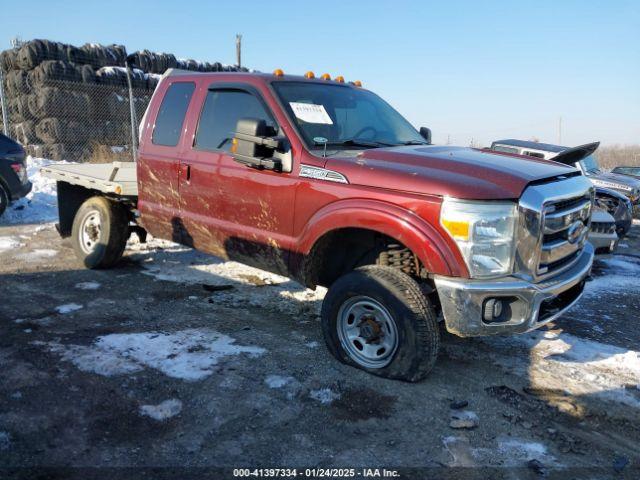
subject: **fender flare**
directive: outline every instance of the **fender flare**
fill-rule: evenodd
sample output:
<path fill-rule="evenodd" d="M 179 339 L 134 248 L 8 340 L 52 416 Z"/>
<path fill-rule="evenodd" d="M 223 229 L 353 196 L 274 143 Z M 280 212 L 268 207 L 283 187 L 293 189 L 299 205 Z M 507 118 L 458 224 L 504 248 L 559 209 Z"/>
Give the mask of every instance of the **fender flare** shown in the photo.
<path fill-rule="evenodd" d="M 331 231 L 347 228 L 361 228 L 378 232 L 397 240 L 413 252 L 429 272 L 440 275 L 464 277 L 468 275 L 465 263 L 458 251 L 451 247 L 442 234 L 430 224 L 411 211 L 386 202 L 376 200 L 350 199 L 332 203 L 319 210 L 309 219 L 298 238 L 299 251 L 306 257 L 310 255 L 314 246 L 318 240 Z"/>

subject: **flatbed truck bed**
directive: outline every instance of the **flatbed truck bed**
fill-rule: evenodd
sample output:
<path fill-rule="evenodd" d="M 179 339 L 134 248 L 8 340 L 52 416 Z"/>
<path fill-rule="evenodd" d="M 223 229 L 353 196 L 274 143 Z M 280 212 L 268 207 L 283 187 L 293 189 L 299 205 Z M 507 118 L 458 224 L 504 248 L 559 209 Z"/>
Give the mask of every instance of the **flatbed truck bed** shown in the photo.
<path fill-rule="evenodd" d="M 94 190 L 126 197 L 138 197 L 136 166 L 135 162 L 114 162 L 102 164 L 67 164 L 51 165 L 41 168 L 41 172 L 45 177 Z"/>

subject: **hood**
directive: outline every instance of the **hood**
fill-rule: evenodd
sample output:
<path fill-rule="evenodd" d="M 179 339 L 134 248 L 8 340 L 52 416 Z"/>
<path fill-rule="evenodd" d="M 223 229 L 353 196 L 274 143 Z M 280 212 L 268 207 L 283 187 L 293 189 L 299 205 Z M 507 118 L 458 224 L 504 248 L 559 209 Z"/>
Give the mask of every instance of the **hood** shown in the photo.
<path fill-rule="evenodd" d="M 628 176 L 609 172 L 603 172 L 587 176 L 592 183 L 597 186 L 623 191 L 630 194 L 637 195 L 640 190 L 640 180 L 638 180 Z"/>
<path fill-rule="evenodd" d="M 561 176 L 571 176 L 579 174 L 575 168 L 546 160 L 505 155 L 493 152 L 461 147 L 420 145 L 416 146 L 371 149 L 363 151 L 355 158 L 331 157 L 327 158 L 326 168 L 335 170 L 345 175 L 351 184 L 379 187 L 417 193 L 424 193 L 466 199 L 517 199 L 529 183 Z"/>

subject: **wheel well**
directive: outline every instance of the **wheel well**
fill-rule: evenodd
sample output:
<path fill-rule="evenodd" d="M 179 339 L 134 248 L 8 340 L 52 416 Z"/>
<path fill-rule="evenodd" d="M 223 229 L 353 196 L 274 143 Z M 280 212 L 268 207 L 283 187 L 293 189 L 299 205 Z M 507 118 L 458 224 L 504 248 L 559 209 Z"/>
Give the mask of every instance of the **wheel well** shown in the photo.
<path fill-rule="evenodd" d="M 416 278 L 426 274 L 416 255 L 398 241 L 384 234 L 371 230 L 359 228 L 344 228 L 331 231 L 322 236 L 314 245 L 306 262 L 305 273 L 306 283 L 310 286 L 319 285 L 329 287 L 336 279 L 359 266 L 375 264 L 393 266 Z"/>
<path fill-rule="evenodd" d="M 64 182 L 57 182 L 58 209 L 59 215 L 59 232 L 63 237 L 67 237 L 71 235 L 74 218 L 81 205 L 88 199 L 94 196 L 106 196 L 97 190 L 93 190 L 80 186 L 74 185 Z M 133 217 L 130 214 L 130 221 Z"/>

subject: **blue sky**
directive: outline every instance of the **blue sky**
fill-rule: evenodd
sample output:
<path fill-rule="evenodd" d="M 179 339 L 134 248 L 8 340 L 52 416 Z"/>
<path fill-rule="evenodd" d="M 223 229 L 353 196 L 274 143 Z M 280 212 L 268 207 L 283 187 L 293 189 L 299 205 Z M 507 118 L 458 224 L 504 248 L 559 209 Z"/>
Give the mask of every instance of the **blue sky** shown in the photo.
<path fill-rule="evenodd" d="M 308 70 L 362 80 L 364 85 L 384 97 L 417 126 L 430 126 L 436 143 L 469 144 L 471 140 L 486 145 L 496 138 L 510 137 L 558 142 L 558 119 L 562 116 L 562 142 L 570 146 L 600 139 L 604 144 L 640 144 L 640 0 L 588 1 L 567 0 L 509 1 L 321 1 L 224 2 L 208 1 L 127 1 L 93 2 L 74 0 L 64 2 L 24 0 L 3 3 L 0 47 L 7 48 L 12 37 L 45 38 L 79 45 L 87 42 L 122 43 L 130 52 L 144 48 L 202 60 L 233 63 L 235 58 L 235 33 L 243 33 L 243 64 L 265 72 L 280 67 L 288 73 L 301 74 Z"/>

